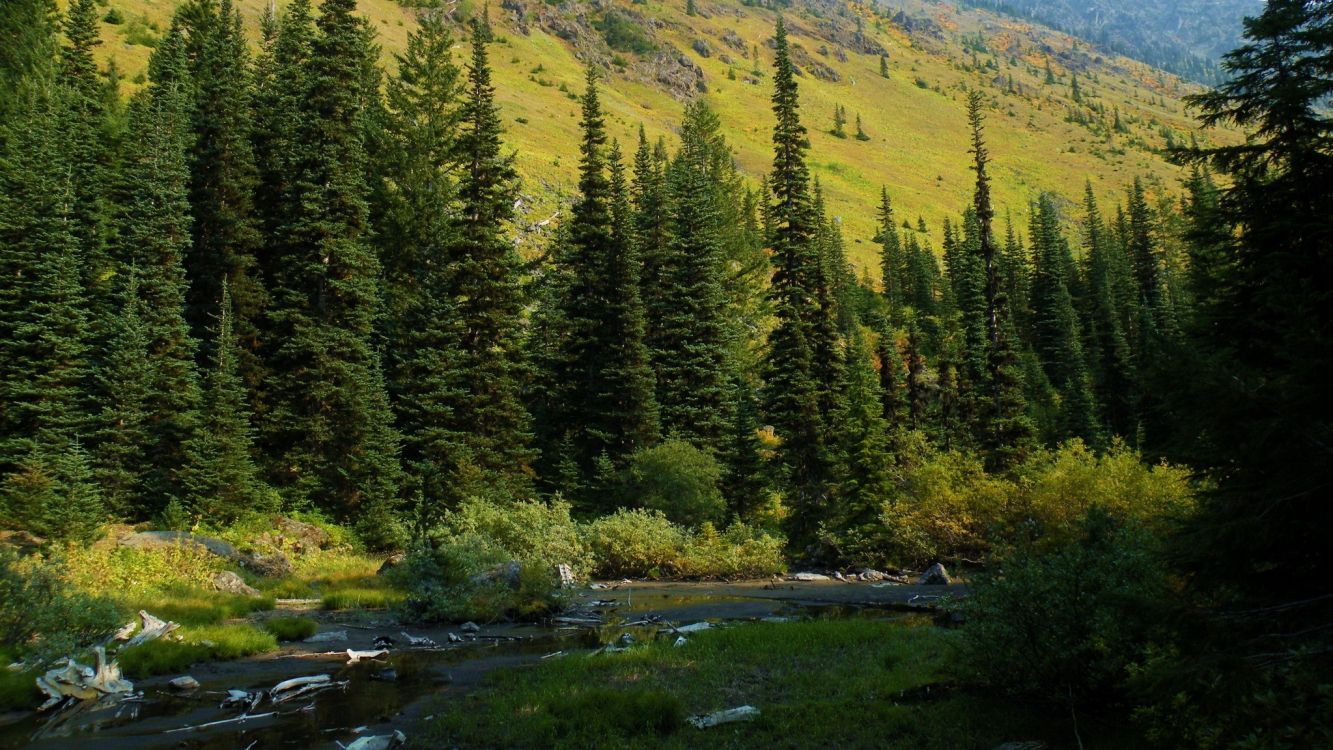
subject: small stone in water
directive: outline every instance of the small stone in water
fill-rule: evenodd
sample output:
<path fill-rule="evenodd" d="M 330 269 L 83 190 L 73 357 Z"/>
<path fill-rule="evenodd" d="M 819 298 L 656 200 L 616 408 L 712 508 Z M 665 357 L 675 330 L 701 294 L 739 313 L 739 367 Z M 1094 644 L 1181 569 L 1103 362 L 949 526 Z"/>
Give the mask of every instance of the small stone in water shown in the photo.
<path fill-rule="evenodd" d="M 168 684 L 174 689 L 183 691 L 194 690 L 201 686 L 196 679 L 188 675 L 184 675 L 170 680 Z"/>

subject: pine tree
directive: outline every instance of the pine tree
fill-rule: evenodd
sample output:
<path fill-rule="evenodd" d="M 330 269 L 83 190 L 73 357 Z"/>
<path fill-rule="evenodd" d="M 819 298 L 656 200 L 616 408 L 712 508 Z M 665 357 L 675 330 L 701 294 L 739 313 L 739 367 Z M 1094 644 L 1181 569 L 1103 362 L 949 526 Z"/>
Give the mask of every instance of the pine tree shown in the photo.
<path fill-rule="evenodd" d="M 830 133 L 837 138 L 846 138 L 845 126 L 846 120 L 845 112 L 841 105 L 835 105 L 834 118 L 834 124 Z"/>
<path fill-rule="evenodd" d="M 184 316 L 187 283 L 182 263 L 190 248 L 191 221 L 188 198 L 189 175 L 185 152 L 188 136 L 188 82 L 181 29 L 176 25 L 155 51 L 149 66 L 153 83 L 131 104 L 130 123 L 132 143 L 116 178 L 113 252 L 122 267 L 135 267 L 154 396 L 149 405 L 151 464 L 139 517 L 153 516 L 182 493 L 177 474 L 186 461 L 183 447 L 195 430 L 200 395 L 195 367 L 196 343 L 190 335 Z"/>
<path fill-rule="evenodd" d="M 986 171 L 990 159 L 984 140 L 983 98 L 979 91 L 969 94 L 968 115 L 972 138 L 971 149 L 976 180 L 973 202 L 976 241 L 982 286 L 981 293 L 985 355 L 985 374 L 976 380 L 984 385 L 986 403 L 981 409 L 981 443 L 991 468 L 1006 469 L 1022 459 L 1032 438 L 1033 427 L 1028 418 L 1013 344 L 1014 330 L 1008 314 L 1007 297 L 1001 290 L 999 250 L 993 232 L 994 209 L 991 203 L 989 177 Z"/>
<path fill-rule="evenodd" d="M 0 46 L 0 149 L 4 148 L 3 134 L 9 121 L 25 108 L 24 100 L 31 90 L 49 83 L 54 72 L 53 66 L 57 45 L 56 33 L 59 26 L 58 12 L 54 0 L 11 0 L 0 5 L 0 38 L 6 42 Z"/>
<path fill-rule="evenodd" d="M 237 518 L 248 512 L 271 512 L 277 510 L 274 496 L 267 492 L 258 478 L 258 471 L 252 459 L 253 429 L 246 391 L 239 373 L 239 346 L 232 324 L 232 304 L 228 282 L 223 278 L 212 364 L 205 372 L 199 429 L 185 447 L 188 459 L 182 478 L 189 507 L 198 514 L 215 522 L 223 522 Z"/>
<path fill-rule="evenodd" d="M 397 74 L 388 79 L 382 109 L 374 113 L 371 143 L 374 147 L 370 205 L 381 264 L 385 314 L 377 321 L 384 348 L 387 388 L 402 444 L 400 459 L 405 474 L 401 495 L 414 500 L 414 523 L 427 529 L 443 511 L 457 506 L 473 488 L 463 476 L 467 468 L 488 458 L 468 451 L 468 430 L 487 426 L 473 420 L 463 342 L 467 325 L 461 317 L 459 287 L 476 269 L 468 257 L 474 241 L 484 242 L 489 226 L 478 226 L 465 241 L 461 234 L 470 231 L 459 210 L 456 167 L 468 169 L 459 143 L 461 74 L 452 57 L 453 38 L 440 17 L 431 13 L 409 36 L 405 53 L 397 56 Z"/>
<path fill-rule="evenodd" d="M 1105 230 L 1090 182 L 1085 186 L 1084 253 L 1089 291 L 1085 318 L 1087 329 L 1085 333 L 1090 350 L 1089 359 L 1093 364 L 1092 370 L 1094 393 L 1103 410 L 1104 420 L 1112 433 L 1130 439 L 1136 436 L 1133 357 L 1123 322 L 1125 301 L 1119 293 L 1120 285 L 1116 279 L 1120 266 L 1116 257 L 1118 249 Z"/>
<path fill-rule="evenodd" d="M 153 469 L 153 435 L 150 421 L 151 403 L 155 395 L 153 364 L 149 355 L 149 342 L 139 289 L 139 272 L 131 266 L 123 275 L 120 312 L 110 328 L 111 334 L 104 363 L 97 373 L 100 392 L 105 393 L 98 417 L 93 456 L 93 473 L 102 491 L 107 510 L 119 518 L 143 517 L 144 513 L 139 503 L 148 495 L 148 481 Z"/>
<path fill-rule="evenodd" d="M 862 333 L 858 329 L 849 338 L 843 379 L 840 385 L 843 398 L 831 421 L 838 426 L 838 436 L 834 450 L 837 482 L 834 490 L 835 512 L 839 529 L 860 529 L 876 522 L 883 504 L 891 495 L 893 486 L 892 465 L 888 433 L 879 381 L 870 360 L 870 355 Z"/>
<path fill-rule="evenodd" d="M 718 187 L 710 160 L 712 143 L 718 138 L 719 120 L 702 102 L 688 105 L 681 131 L 682 146 L 668 172 L 670 224 L 669 246 L 655 297 L 664 303 L 655 314 L 654 327 L 657 332 L 651 353 L 657 374 L 657 400 L 661 409 L 662 432 L 713 453 L 721 449 L 727 433 L 731 398 L 727 368 L 727 336 L 722 279 L 722 220 Z"/>
<path fill-rule="evenodd" d="M 929 396 L 926 389 L 926 364 L 921 345 L 921 333 L 915 319 L 909 319 L 907 331 L 906 367 L 907 373 L 906 384 L 907 406 L 911 429 L 920 430 L 925 429 L 929 402 Z"/>
<path fill-rule="evenodd" d="M 368 219 L 362 135 L 366 84 L 363 68 L 370 55 L 365 22 L 354 15 L 355 0 L 326 0 L 303 72 L 279 69 L 279 76 L 296 75 L 278 84 L 298 86 L 298 110 L 274 113 L 279 119 L 295 115 L 297 122 L 279 121 L 283 137 L 295 137 L 278 149 L 279 163 L 291 168 L 278 185 L 287 212 L 277 217 L 272 265 L 268 365 L 274 373 L 265 441 L 275 466 L 274 479 L 292 506 L 300 507 L 316 502 L 343 519 L 354 520 L 373 543 L 389 542 L 392 532 L 387 516 L 396 496 L 398 474 L 397 449 L 379 358 L 371 343 L 379 295 L 379 264 L 367 241 Z M 284 46 L 302 46 L 306 31 L 296 26 L 305 8 L 292 5 L 277 44 L 280 65 L 290 65 L 301 54 Z"/>
<path fill-rule="evenodd" d="M 1138 287 L 1138 304 L 1146 314 L 1151 315 L 1159 329 L 1164 328 L 1166 323 L 1159 251 L 1153 237 L 1154 230 L 1151 212 L 1147 202 L 1141 178 L 1137 178 L 1128 193 L 1128 249 Z"/>
<path fill-rule="evenodd" d="M 729 504 L 729 511 L 743 519 L 748 518 L 761 502 L 766 491 L 761 443 L 759 436 L 758 406 L 753 386 L 738 374 L 732 378 L 732 406 L 728 442 L 722 452 L 723 474 L 721 489 Z"/>
<path fill-rule="evenodd" d="M 904 300 L 903 288 L 907 272 L 900 235 L 894 221 L 892 205 L 886 187 L 881 189 L 881 197 L 878 215 L 879 227 L 877 237 L 881 247 L 880 256 L 881 290 L 891 317 L 896 316 Z"/>
<path fill-rule="evenodd" d="M 695 0 L 686 0 L 686 15 L 692 17 L 697 15 L 695 4 Z"/>
<path fill-rule="evenodd" d="M 1061 401 L 1056 423 L 1047 427 L 1051 438 L 1079 437 L 1091 445 L 1099 445 L 1100 437 L 1078 320 L 1067 285 L 1068 270 L 1072 264 L 1068 243 L 1061 233 L 1054 203 L 1048 194 L 1043 194 L 1033 212 L 1031 234 L 1034 251 L 1034 262 L 1031 303 L 1033 314 L 1033 346 L 1047 377 L 1059 392 Z"/>
<path fill-rule="evenodd" d="M 879 72 L 880 76 L 886 79 L 890 78 L 889 72 L 887 55 L 881 54 L 879 64 Z"/>
<path fill-rule="evenodd" d="M 64 140 L 62 150 L 67 160 L 72 189 L 71 229 L 81 249 L 82 258 L 79 263 L 89 304 L 93 339 L 104 339 L 106 331 L 99 330 L 101 322 L 110 318 L 114 310 L 114 296 L 110 284 L 116 268 L 106 246 L 108 208 L 104 202 L 107 191 L 109 153 L 105 144 L 106 111 L 103 85 L 94 56 L 94 49 L 101 44 L 98 10 L 94 0 L 72 0 L 62 27 L 66 43 L 61 49 L 61 83 L 66 95 L 59 128 Z"/>
<path fill-rule="evenodd" d="M 80 273 L 83 257 L 74 226 L 74 188 L 64 146 L 55 123 L 62 115 L 62 100 L 34 92 L 25 98 L 23 112 L 2 139 L 7 151 L 0 153 L 0 270 L 6 282 L 0 287 L 0 476 L 13 469 L 31 453 L 38 438 L 65 446 L 74 444 L 88 427 L 86 412 L 90 372 L 87 310 Z"/>
<path fill-rule="evenodd" d="M 785 28 L 779 17 L 775 34 L 776 39 L 773 108 L 777 119 L 773 139 L 775 155 L 769 186 L 773 194 L 771 246 L 774 265 L 771 292 L 777 323 L 769 337 L 764 372 L 763 410 L 783 443 L 776 457 L 783 471 L 791 506 L 790 537 L 798 549 L 810 541 L 822 510 L 828 475 L 824 422 L 820 407 L 820 385 L 816 371 L 813 336 L 816 317 L 822 314 L 815 297 L 821 261 L 816 242 L 819 219 L 813 210 L 809 189 L 809 172 L 803 155 L 808 146 L 805 129 L 800 122 L 795 68 L 790 59 Z"/>
<path fill-rule="evenodd" d="M 1083 99 L 1078 83 L 1077 74 L 1073 74 L 1071 77 L 1071 99 L 1076 103 L 1082 103 Z"/>
<path fill-rule="evenodd" d="M 231 0 L 195 0 L 195 5 L 182 14 L 190 25 L 191 43 L 198 51 L 190 60 L 190 78 L 195 82 L 191 113 L 193 140 L 189 145 L 190 205 L 193 220 L 190 251 L 185 260 L 188 280 L 187 317 L 194 337 L 205 344 L 200 348 L 207 356 L 215 339 L 209 333 L 218 317 L 221 286 L 225 280 L 234 306 L 229 318 L 240 346 L 238 351 L 240 372 L 252 388 L 265 378 L 258 356 L 259 319 L 268 300 L 256 264 L 262 240 L 252 199 L 259 180 L 252 147 L 252 89 L 247 46 L 240 13 Z"/>
<path fill-rule="evenodd" d="M 521 280 L 521 261 L 513 244 L 505 236 L 507 222 L 511 221 L 519 184 L 512 154 L 503 153 L 502 129 L 486 46 L 492 39 L 486 22 L 473 19 L 471 36 L 472 54 L 464 100 L 460 114 L 461 128 L 454 152 L 461 167 L 458 190 L 460 204 L 452 234 L 455 243 L 448 249 L 450 290 L 457 303 L 463 334 L 460 344 L 468 392 L 456 418 L 461 429 L 467 431 L 468 452 L 488 476 L 520 492 L 526 487 L 531 471 L 531 420 L 519 394 L 524 371 L 518 339 L 524 302 Z"/>
<path fill-rule="evenodd" d="M 566 280 L 561 286 L 555 316 L 562 334 L 546 375 L 555 391 L 548 397 L 542 425 L 548 456 L 574 463 L 587 486 L 592 483 L 599 458 L 618 466 L 635 451 L 654 443 L 658 434 L 658 408 L 653 396 L 654 380 L 644 339 L 644 318 L 628 197 L 617 149 L 608 155 L 606 134 L 594 70 L 589 67 L 582 105 L 582 137 L 579 191 L 560 260 Z M 571 454 L 552 455 L 567 433 Z"/>
<path fill-rule="evenodd" d="M 856 139 L 860 141 L 867 141 L 871 138 L 865 133 L 863 129 L 860 115 L 857 112 L 855 121 L 856 123 Z"/>
<path fill-rule="evenodd" d="M 0 482 L 0 519 L 41 536 L 65 541 L 90 542 L 104 519 L 100 493 L 89 472 L 87 454 L 76 441 L 63 440 L 43 433 L 36 436 L 33 449 L 21 463 L 19 469 Z"/>
<path fill-rule="evenodd" d="M 885 319 L 880 325 L 875 350 L 875 355 L 879 363 L 879 386 L 884 420 L 891 435 L 903 431 L 907 426 L 910 419 L 905 364 L 896 337 L 896 333 Z"/>

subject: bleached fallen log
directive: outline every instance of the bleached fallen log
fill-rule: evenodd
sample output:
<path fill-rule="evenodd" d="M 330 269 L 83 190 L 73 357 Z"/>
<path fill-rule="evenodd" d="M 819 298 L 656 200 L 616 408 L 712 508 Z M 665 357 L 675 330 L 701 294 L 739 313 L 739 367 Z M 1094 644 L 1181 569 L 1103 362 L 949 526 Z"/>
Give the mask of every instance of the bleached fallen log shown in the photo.
<path fill-rule="evenodd" d="M 158 639 L 175 631 L 181 626 L 177 623 L 162 620 L 141 609 L 139 613 L 142 623 L 142 628 L 139 633 L 129 640 L 125 647 L 132 647 L 142 643 Z"/>
<path fill-rule="evenodd" d="M 361 650 L 347 649 L 345 653 L 347 654 L 349 664 L 355 664 L 364 659 L 374 659 L 388 655 L 389 651 L 385 649 L 371 651 Z"/>
<path fill-rule="evenodd" d="M 80 700 L 91 700 L 106 695 L 121 695 L 133 692 L 133 684 L 124 678 L 116 661 L 108 660 L 104 646 L 97 646 L 94 650 L 96 657 L 96 668 L 80 664 L 71 659 L 65 658 L 63 666 L 55 668 L 36 678 L 35 682 L 37 689 L 47 696 L 47 700 L 38 708 L 42 711 L 48 710 L 69 698 Z"/>
<path fill-rule="evenodd" d="M 687 719 L 689 723 L 697 728 L 702 729 L 728 723 L 752 720 L 760 714 L 760 710 L 748 704 L 734 708 L 720 711 L 705 715 L 692 716 Z"/>
<path fill-rule="evenodd" d="M 249 720 L 258 720 L 277 716 L 278 712 L 275 711 L 261 714 L 243 714 L 236 717 L 208 722 L 200 724 L 163 730 L 163 733 L 175 733 L 193 731 L 218 726 L 236 723 L 243 723 Z"/>

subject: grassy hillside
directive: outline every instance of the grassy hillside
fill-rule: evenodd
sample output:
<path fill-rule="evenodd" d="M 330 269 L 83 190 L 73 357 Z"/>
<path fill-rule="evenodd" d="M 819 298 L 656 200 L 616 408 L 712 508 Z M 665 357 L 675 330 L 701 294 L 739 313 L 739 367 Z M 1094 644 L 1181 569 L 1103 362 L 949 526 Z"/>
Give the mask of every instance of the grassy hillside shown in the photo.
<path fill-rule="evenodd" d="M 833 213 L 842 218 L 854 262 L 872 261 L 873 208 L 881 185 L 887 185 L 903 218 L 924 217 L 934 233 L 945 216 L 959 213 L 971 197 L 964 110 L 965 90 L 981 86 L 990 96 L 989 132 L 997 203 L 1024 226 L 1028 201 L 1043 188 L 1078 197 L 1087 178 L 1106 199 L 1115 201 L 1135 175 L 1146 175 L 1162 190 L 1175 190 L 1179 173 L 1157 153 L 1168 137 L 1186 139 L 1192 126 L 1178 99 L 1191 88 L 1176 78 L 1125 58 L 1102 56 L 1074 38 L 1017 20 L 942 3 L 901 0 L 885 19 L 866 6 L 835 0 L 802 0 L 785 12 L 800 67 L 804 121 L 810 130 L 812 171 L 822 182 Z M 530 245 L 572 191 L 577 163 L 577 92 L 582 89 L 584 60 L 605 68 L 611 90 L 605 98 L 611 131 L 630 147 L 641 122 L 652 137 L 669 134 L 689 96 L 703 96 L 720 113 L 739 164 L 757 180 L 769 164 L 771 34 L 775 13 L 729 0 L 697 0 L 697 16 L 686 15 L 686 0 L 602 0 L 554 5 L 534 0 L 506 0 L 490 12 L 500 40 L 492 54 L 511 146 L 517 150 L 525 185 L 524 223 Z M 104 24 L 102 55 L 116 61 L 130 89 L 140 82 L 153 39 L 166 25 L 177 0 L 105 0 L 115 24 Z M 388 0 L 361 0 L 360 7 L 377 30 L 387 58 L 402 48 L 420 10 Z M 270 0 L 237 0 L 256 36 L 259 16 Z M 848 112 L 847 139 L 829 135 L 837 104 Z M 475 0 L 448 5 L 455 19 L 475 11 Z M 855 116 L 860 116 L 868 141 L 855 139 Z M 880 76 L 880 48 L 887 52 L 888 78 Z M 1073 102 L 1073 77 L 1077 77 L 1081 103 Z M 1121 130 L 1113 128 L 1118 108 Z"/>

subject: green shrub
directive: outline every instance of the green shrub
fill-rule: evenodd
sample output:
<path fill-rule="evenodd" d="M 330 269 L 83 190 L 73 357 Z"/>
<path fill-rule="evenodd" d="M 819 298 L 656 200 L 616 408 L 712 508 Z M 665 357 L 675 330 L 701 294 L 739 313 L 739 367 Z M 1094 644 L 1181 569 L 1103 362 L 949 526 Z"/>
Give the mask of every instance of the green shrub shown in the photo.
<path fill-rule="evenodd" d="M 1160 625 L 1153 611 L 1170 597 L 1170 589 L 1163 567 L 1151 552 L 1152 539 L 1134 524 L 1119 521 L 1096 507 L 1078 525 L 1078 536 L 1046 549 L 1024 544 L 1003 556 L 994 570 L 980 579 L 969 597 L 959 606 L 967 616 L 960 655 L 960 676 L 1006 692 L 1071 704 L 1111 696 L 1126 680 L 1130 667 L 1141 660 Z"/>
<path fill-rule="evenodd" d="M 734 578 L 772 575 L 785 569 L 782 538 L 737 521 L 720 534 L 711 523 L 705 523 L 695 534 L 672 523 L 658 511 L 636 509 L 619 511 L 612 515 L 593 520 L 584 527 L 584 535 L 595 561 L 595 575 L 608 578 L 629 576 L 644 578 L 682 577 L 695 578 Z"/>
<path fill-rule="evenodd" d="M 0 711 L 23 710 L 30 709 L 41 702 L 41 697 L 35 686 L 35 679 L 37 675 L 36 670 L 12 671 L 3 667 L 19 658 L 17 653 L 0 647 Z"/>
<path fill-rule="evenodd" d="M 123 623 L 122 614 L 113 602 L 105 598 L 89 596 L 73 590 L 59 574 L 58 564 L 33 557 L 21 559 L 8 549 L 0 549 L 0 644 L 15 648 L 22 657 L 38 662 L 62 656 L 113 631 Z"/>
<path fill-rule="evenodd" d="M 570 505 L 563 501 L 542 502 L 536 501 L 494 502 L 473 498 L 463 502 L 458 509 L 447 514 L 444 519 L 441 548 L 454 547 L 453 554 L 460 560 L 464 575 L 476 574 L 496 564 L 516 560 L 527 566 L 547 569 L 553 575 L 558 564 L 568 564 L 578 578 L 588 574 L 588 553 L 570 513 Z"/>
<path fill-rule="evenodd" d="M 601 31 L 608 46 L 619 52 L 627 52 L 643 55 L 650 54 L 656 50 L 656 46 L 643 30 L 643 26 L 627 16 L 609 9 L 596 27 Z"/>
<path fill-rule="evenodd" d="M 659 510 L 623 509 L 611 515 L 596 519 L 585 526 L 584 537 L 595 561 L 595 575 L 606 578 L 629 576 L 658 578 L 677 574 L 686 538 L 684 530 L 671 523 Z"/>
<path fill-rule="evenodd" d="M 719 488 L 721 469 L 711 456 L 687 442 L 678 440 L 667 441 L 635 453 L 631 458 L 625 472 L 625 498 L 635 505 L 660 511 L 673 522 L 695 527 L 707 522 L 717 523 L 725 516 L 726 502 Z"/>
<path fill-rule="evenodd" d="M 119 25 L 124 23 L 124 17 L 121 12 L 114 8 L 108 10 L 103 19 L 104 22 L 109 25 Z"/>
<path fill-rule="evenodd" d="M 784 552 L 785 540 L 738 521 L 719 534 L 711 524 L 706 524 L 689 538 L 680 566 L 681 576 L 697 578 L 746 578 L 771 576 L 785 571 Z"/>
<path fill-rule="evenodd" d="M 270 633 L 280 641 L 299 641 L 310 637 L 317 631 L 318 625 L 314 619 L 301 617 L 274 617 L 264 621 L 263 628 Z"/>
<path fill-rule="evenodd" d="M 126 43 L 130 45 L 137 45 L 154 48 L 159 44 L 160 34 L 156 24 L 149 22 L 146 16 L 140 15 L 129 20 L 123 27 L 123 31 Z"/>

